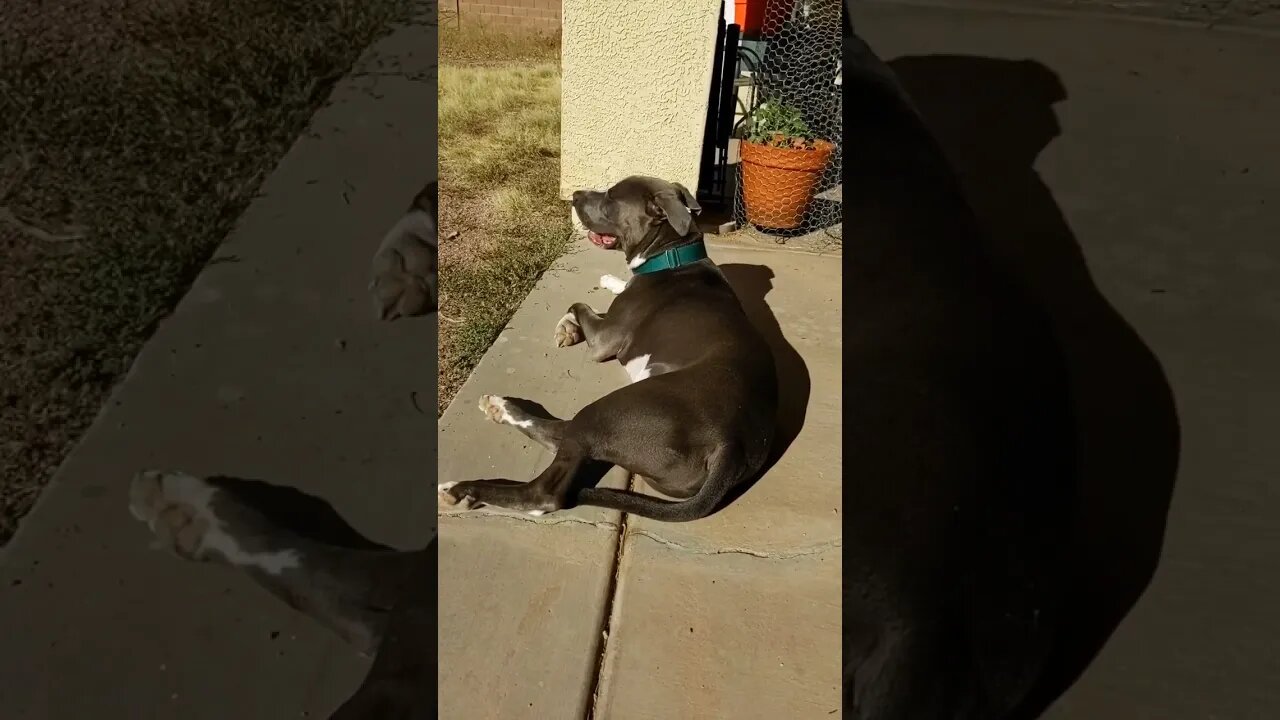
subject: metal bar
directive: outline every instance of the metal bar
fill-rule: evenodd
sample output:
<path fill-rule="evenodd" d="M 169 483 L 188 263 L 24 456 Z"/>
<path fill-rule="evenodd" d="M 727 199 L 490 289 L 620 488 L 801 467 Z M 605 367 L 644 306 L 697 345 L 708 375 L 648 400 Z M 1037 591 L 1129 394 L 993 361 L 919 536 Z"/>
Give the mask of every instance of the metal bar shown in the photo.
<path fill-rule="evenodd" d="M 721 75 L 724 58 L 723 50 L 726 33 L 724 17 L 724 4 L 722 0 L 719 13 L 711 82 L 709 90 L 698 184 L 695 194 L 701 199 L 714 195 L 714 180 L 717 158 L 717 141 L 718 115 L 720 108 Z"/>
<path fill-rule="evenodd" d="M 737 69 L 737 50 L 740 34 L 740 26 L 736 24 L 729 24 L 726 29 L 721 74 L 717 137 L 717 167 L 715 192 L 718 199 L 724 200 L 728 168 L 729 144 L 733 129 L 734 114 L 737 91 L 735 80 Z"/>

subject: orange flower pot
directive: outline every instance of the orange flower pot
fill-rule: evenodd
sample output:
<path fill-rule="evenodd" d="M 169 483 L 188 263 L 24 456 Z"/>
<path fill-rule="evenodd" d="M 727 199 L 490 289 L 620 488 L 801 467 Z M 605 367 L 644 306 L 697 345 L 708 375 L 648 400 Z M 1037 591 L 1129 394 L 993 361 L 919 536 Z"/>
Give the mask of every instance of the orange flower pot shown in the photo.
<path fill-rule="evenodd" d="M 813 149 L 781 148 L 744 141 L 740 143 L 742 170 L 742 188 L 747 220 L 758 227 L 781 230 L 790 230 L 799 226 L 834 147 L 827 141 L 817 140 Z"/>
<path fill-rule="evenodd" d="M 735 0 L 734 23 L 740 26 L 742 37 L 748 39 L 766 38 L 775 34 L 780 27 L 784 18 L 790 15 L 795 0 Z M 770 11 L 766 19 L 766 10 Z"/>

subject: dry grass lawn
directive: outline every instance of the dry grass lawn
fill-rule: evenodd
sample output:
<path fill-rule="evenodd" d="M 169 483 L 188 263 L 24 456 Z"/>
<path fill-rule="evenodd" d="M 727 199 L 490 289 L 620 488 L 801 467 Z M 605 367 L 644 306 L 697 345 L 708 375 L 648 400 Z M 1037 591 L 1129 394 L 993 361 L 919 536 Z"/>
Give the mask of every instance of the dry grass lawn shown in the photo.
<path fill-rule="evenodd" d="M 77 441 L 160 318 L 171 310 L 272 169 L 328 95 L 330 86 L 392 22 L 427 10 L 421 0 L 0 0 L 0 544 L 6 542 L 70 447 Z"/>
<path fill-rule="evenodd" d="M 440 224 L 440 374 L 439 407 L 441 414 L 537 280 L 568 248 L 570 229 L 567 204 L 559 200 L 560 112 L 559 45 L 554 37 L 505 35 L 478 29 L 452 29 L 447 24 L 441 28 L 442 47 L 439 80 Z"/>

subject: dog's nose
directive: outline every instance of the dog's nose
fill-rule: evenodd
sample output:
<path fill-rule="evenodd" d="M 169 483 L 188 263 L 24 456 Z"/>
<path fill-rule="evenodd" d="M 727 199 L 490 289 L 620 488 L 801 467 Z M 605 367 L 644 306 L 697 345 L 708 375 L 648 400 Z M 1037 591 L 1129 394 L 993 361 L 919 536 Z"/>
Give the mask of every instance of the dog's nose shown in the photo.
<path fill-rule="evenodd" d="M 580 190 L 572 192 L 572 202 L 576 203 L 584 199 L 586 194 L 585 191 Z"/>

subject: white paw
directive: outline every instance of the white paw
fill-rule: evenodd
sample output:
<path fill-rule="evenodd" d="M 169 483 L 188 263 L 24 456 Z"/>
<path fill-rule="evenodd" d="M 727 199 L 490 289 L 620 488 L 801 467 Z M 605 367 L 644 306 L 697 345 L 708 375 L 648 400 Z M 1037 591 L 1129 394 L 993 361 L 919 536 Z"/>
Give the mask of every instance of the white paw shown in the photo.
<path fill-rule="evenodd" d="M 490 420 L 496 423 L 505 424 L 513 424 L 514 420 L 510 414 L 506 400 L 500 396 L 490 395 L 481 395 L 479 402 L 479 408 L 486 416 Z"/>
<path fill-rule="evenodd" d="M 499 396 L 485 395 L 480 397 L 479 406 L 481 411 L 493 422 L 521 428 L 530 428 L 533 424 L 532 420 L 518 420 L 511 412 L 510 405 L 506 398 Z"/>
<path fill-rule="evenodd" d="M 616 295 L 621 293 L 627 288 L 627 281 L 610 274 L 602 275 L 599 281 L 600 286 Z"/>
<path fill-rule="evenodd" d="M 581 342 L 583 338 L 581 329 L 572 313 L 566 313 L 557 324 L 553 336 L 556 346 L 560 348 L 570 347 Z"/>
<path fill-rule="evenodd" d="M 482 506 L 482 503 L 476 502 L 472 496 L 466 495 L 460 499 L 456 498 L 448 491 L 459 483 L 455 481 L 438 484 L 438 507 L 443 508 L 451 508 L 459 510 L 468 510 L 477 508 Z"/>
<path fill-rule="evenodd" d="M 170 549 L 192 559 L 201 550 L 203 532 L 207 523 L 199 522 L 197 516 L 208 514 L 210 501 L 215 490 L 199 478 L 184 473 L 155 471 L 143 471 L 134 476 L 130 486 L 129 511 L 134 518 L 147 524 L 148 528 L 157 535 L 157 545 L 173 545 Z"/>

